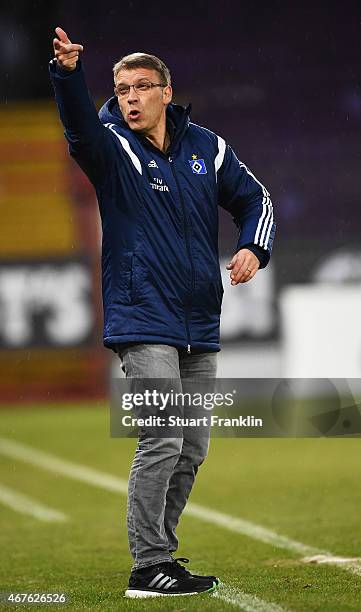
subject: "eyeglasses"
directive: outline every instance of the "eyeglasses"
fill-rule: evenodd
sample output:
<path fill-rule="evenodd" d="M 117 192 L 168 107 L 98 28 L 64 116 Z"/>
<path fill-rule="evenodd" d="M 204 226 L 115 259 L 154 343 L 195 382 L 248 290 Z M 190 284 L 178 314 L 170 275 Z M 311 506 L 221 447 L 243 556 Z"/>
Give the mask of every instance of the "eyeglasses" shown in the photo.
<path fill-rule="evenodd" d="M 144 93 L 155 87 L 166 87 L 166 84 L 154 83 L 147 81 L 143 81 L 133 85 L 121 85 L 114 88 L 114 94 L 120 97 L 124 97 L 128 95 L 132 86 L 136 93 Z"/>

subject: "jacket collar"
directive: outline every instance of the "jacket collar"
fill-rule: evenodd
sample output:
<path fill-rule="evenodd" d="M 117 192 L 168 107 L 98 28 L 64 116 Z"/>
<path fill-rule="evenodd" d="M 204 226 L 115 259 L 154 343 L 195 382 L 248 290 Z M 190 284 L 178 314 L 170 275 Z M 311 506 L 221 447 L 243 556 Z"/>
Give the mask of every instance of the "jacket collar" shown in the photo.
<path fill-rule="evenodd" d="M 184 107 L 176 104 L 170 103 L 167 108 L 166 114 L 167 120 L 167 128 L 170 132 L 171 142 L 167 153 L 175 151 L 182 139 L 189 126 L 190 118 L 191 105 Z M 112 96 L 102 107 L 99 112 L 99 117 L 102 123 L 112 123 L 132 132 L 145 146 L 158 150 L 151 144 L 149 140 L 140 134 L 132 131 L 124 119 L 119 107 L 116 96 Z"/>

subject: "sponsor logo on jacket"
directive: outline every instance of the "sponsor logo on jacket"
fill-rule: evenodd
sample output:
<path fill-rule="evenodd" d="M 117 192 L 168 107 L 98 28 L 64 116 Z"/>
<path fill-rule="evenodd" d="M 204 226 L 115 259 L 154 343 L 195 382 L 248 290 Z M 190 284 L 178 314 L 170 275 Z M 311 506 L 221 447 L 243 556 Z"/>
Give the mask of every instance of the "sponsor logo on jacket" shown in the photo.
<path fill-rule="evenodd" d="M 169 192 L 169 187 L 165 184 L 163 183 L 163 179 L 155 177 L 153 177 L 153 181 L 155 182 L 151 182 L 150 185 L 154 191 L 155 190 L 156 190 L 164 192 Z"/>

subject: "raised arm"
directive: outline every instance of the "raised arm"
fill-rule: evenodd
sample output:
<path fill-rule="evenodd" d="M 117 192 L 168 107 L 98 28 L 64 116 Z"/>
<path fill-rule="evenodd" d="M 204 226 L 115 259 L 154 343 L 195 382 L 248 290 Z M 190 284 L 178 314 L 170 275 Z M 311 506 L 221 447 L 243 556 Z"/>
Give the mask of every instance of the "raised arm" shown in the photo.
<path fill-rule="evenodd" d="M 76 160 L 89 178 L 94 184 L 103 180 L 105 174 L 110 171 L 109 157 L 110 140 L 106 130 L 99 119 L 96 109 L 86 85 L 84 74 L 78 55 L 83 51 L 83 45 L 71 42 L 66 32 L 58 26 L 55 30 L 57 37 L 53 39 L 53 45 L 55 57 L 50 63 L 50 75 L 54 88 L 56 101 L 61 119 L 65 130 L 65 136 L 69 144 L 69 152 Z"/>

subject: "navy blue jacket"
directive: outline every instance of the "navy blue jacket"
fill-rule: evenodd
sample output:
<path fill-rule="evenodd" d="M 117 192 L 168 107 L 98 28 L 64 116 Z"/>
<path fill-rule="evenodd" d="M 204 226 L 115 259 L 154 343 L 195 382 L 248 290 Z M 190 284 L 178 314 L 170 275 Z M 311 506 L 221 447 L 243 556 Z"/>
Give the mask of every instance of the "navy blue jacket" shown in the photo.
<path fill-rule="evenodd" d="M 172 136 L 166 155 L 144 138 L 130 129 L 121 114 L 116 97 L 112 97 L 102 108 L 98 114 L 87 89 L 81 62 L 73 72 L 62 71 L 52 59 L 50 70 L 57 103 L 71 154 L 94 185 L 98 199 L 103 231 L 102 254 L 102 272 L 104 319 L 104 345 L 111 348 L 118 344 L 133 342 L 167 344 L 182 348 L 219 351 L 219 326 L 223 291 L 218 254 L 218 204 L 230 213 L 240 231 L 235 252 L 246 246 L 258 256 L 262 268 L 268 263 L 275 231 L 272 207 L 268 192 L 219 136 L 189 121 L 189 109 L 171 103 L 167 110 L 167 124 Z"/>

